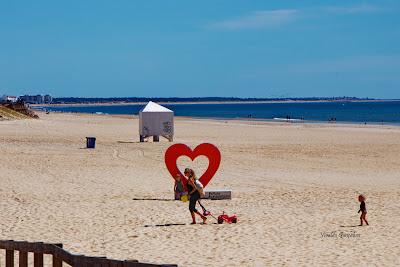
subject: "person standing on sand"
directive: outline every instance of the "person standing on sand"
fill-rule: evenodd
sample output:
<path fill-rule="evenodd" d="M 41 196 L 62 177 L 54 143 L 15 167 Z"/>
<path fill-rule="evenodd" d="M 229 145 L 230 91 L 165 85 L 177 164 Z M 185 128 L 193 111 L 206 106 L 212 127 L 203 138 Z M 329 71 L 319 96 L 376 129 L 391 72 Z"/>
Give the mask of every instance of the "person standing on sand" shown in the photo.
<path fill-rule="evenodd" d="M 361 204 L 360 203 L 360 208 L 358 212 L 359 214 L 361 211 L 360 221 L 360 225 L 358 226 L 363 226 L 363 222 L 364 220 L 366 224 L 369 225 L 367 220 L 366 219 L 367 212 L 365 202 L 366 199 L 364 195 L 363 196 L 362 194 L 358 196 L 358 199 Z"/>
<path fill-rule="evenodd" d="M 175 196 L 175 200 L 180 200 L 182 195 L 183 195 L 185 191 L 184 190 L 183 181 L 182 183 L 181 175 L 179 174 L 177 174 L 175 178 L 174 189 Z"/>
<path fill-rule="evenodd" d="M 188 178 L 187 187 L 189 198 L 189 210 L 191 214 L 192 219 L 192 223 L 190 224 L 196 224 L 196 220 L 195 215 L 199 215 L 202 219 L 203 220 L 203 224 L 207 224 L 206 223 L 207 218 L 203 215 L 197 211 L 196 206 L 197 201 L 200 199 L 200 193 L 197 188 L 195 181 L 196 177 L 194 172 L 192 169 L 186 168 L 184 174 Z"/>

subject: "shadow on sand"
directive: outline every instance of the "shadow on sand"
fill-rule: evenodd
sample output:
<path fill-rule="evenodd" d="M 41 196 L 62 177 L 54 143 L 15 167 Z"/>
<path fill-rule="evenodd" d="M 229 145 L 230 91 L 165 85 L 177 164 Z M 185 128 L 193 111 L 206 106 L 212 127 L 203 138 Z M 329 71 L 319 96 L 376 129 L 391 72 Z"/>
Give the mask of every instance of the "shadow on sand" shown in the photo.
<path fill-rule="evenodd" d="M 144 227 L 162 227 L 173 226 L 177 226 L 188 225 L 184 223 L 165 223 L 167 224 L 163 224 L 149 225 L 144 225 Z"/>
<path fill-rule="evenodd" d="M 177 201 L 174 199 L 165 199 L 149 198 L 133 198 L 132 200 L 148 201 Z"/>
<path fill-rule="evenodd" d="M 339 227 L 344 227 L 349 228 L 350 227 L 351 228 L 360 226 L 358 225 L 342 225 Z"/>
<path fill-rule="evenodd" d="M 162 224 L 148 225 L 144 225 L 144 227 L 161 227 L 176 226 L 191 225 L 193 224 L 179 223 L 165 223 L 167 224 Z M 218 223 L 213 222 L 207 222 L 206 226 L 207 225 L 214 225 Z M 205 225 L 201 223 L 196 223 L 198 224 L 194 224 L 197 225 Z"/>

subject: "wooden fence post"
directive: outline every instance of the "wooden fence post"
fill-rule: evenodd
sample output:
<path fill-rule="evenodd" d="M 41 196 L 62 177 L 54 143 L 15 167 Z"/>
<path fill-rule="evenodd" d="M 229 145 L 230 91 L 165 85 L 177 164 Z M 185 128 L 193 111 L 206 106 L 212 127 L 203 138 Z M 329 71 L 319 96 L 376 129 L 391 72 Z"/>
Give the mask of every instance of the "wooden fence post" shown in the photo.
<path fill-rule="evenodd" d="M 6 250 L 6 267 L 14 267 L 14 250 Z"/>
<path fill-rule="evenodd" d="M 53 254 L 52 257 L 52 262 L 53 260 L 52 265 L 54 267 L 62 267 L 62 259 Z M 58 244 L 54 244 L 54 246 L 61 248 L 63 248 L 63 244 L 59 243 Z"/>
<path fill-rule="evenodd" d="M 19 251 L 19 267 L 28 267 L 28 252 L 24 251 Z"/>
<path fill-rule="evenodd" d="M 53 260 L 52 265 L 54 267 L 62 267 L 62 260 L 54 255 L 53 254 L 52 262 Z"/>
<path fill-rule="evenodd" d="M 34 253 L 34 267 L 43 267 L 43 253 Z"/>

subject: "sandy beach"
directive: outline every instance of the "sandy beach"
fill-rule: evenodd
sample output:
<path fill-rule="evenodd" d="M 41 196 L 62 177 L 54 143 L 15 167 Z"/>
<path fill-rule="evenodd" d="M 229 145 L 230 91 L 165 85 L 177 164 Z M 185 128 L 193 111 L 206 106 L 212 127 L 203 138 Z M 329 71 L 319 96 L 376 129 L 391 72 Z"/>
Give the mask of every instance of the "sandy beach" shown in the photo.
<path fill-rule="evenodd" d="M 175 122 L 175 143 L 184 143 L 192 147 L 204 142 L 212 143 L 219 147 L 222 154 L 221 167 L 206 189 L 232 189 L 233 200 L 203 201 L 206 207 L 216 213 L 224 212 L 238 214 L 239 223 L 218 225 L 210 217 L 208 225 L 188 225 L 191 221 L 187 203 L 176 201 L 132 200 L 136 198 L 173 199 L 173 181 L 164 165 L 164 152 L 172 144 L 162 139 L 159 143 L 139 143 L 137 117 L 75 114 L 39 113 L 39 120 L 0 121 L 0 239 L 7 239 L 63 243 L 66 250 L 81 254 L 158 263 L 173 263 L 186 266 L 400 266 L 400 127 L 393 126 L 313 124 L 298 124 L 177 118 Z M 361 193 L 366 195 L 370 226 L 358 227 L 359 220 L 357 195 Z M 192 163 L 184 159 L 179 160 L 179 168 L 193 167 L 200 175 L 208 163 L 203 157 Z M 97 147 L 93 150 L 85 149 L 85 136 L 97 136 Z M 1 257 L 0 266 L 4 266 L 4 257 Z M 183 225 L 159 226 L 165 224 L 179 224 Z"/>

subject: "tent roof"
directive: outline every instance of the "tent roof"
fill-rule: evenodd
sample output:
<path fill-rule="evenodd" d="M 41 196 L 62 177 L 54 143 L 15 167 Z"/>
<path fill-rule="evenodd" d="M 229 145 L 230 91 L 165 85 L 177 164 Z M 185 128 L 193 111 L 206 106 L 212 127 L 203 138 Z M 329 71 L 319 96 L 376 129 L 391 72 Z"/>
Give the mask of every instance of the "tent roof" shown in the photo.
<path fill-rule="evenodd" d="M 143 112 L 173 112 L 173 111 L 154 102 L 150 101 L 149 101 L 147 105 L 140 111 Z"/>

